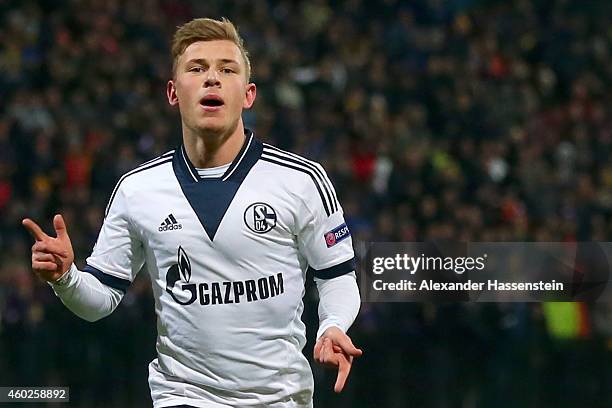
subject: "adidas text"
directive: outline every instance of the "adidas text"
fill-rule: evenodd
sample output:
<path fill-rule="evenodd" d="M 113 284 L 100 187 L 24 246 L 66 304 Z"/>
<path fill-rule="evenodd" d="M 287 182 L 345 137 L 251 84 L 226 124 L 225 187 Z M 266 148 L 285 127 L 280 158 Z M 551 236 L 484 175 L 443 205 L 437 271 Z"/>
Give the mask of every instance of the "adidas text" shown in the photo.
<path fill-rule="evenodd" d="M 173 225 L 168 225 L 160 226 L 157 230 L 161 232 L 171 230 L 177 230 L 182 229 L 182 225 L 180 224 L 171 224 Z"/>

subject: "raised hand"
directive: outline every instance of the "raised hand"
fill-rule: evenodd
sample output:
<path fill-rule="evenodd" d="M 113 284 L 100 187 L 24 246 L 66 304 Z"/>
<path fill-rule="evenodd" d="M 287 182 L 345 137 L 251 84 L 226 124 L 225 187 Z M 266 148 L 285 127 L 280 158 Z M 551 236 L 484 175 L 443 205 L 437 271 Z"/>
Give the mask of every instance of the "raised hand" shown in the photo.
<path fill-rule="evenodd" d="M 58 214 L 53 218 L 53 223 L 56 234 L 55 238 L 48 235 L 33 221 L 27 218 L 22 221 L 22 225 L 27 229 L 36 241 L 32 247 L 32 268 L 36 274 L 46 281 L 51 282 L 57 281 L 65 272 L 69 270 L 74 260 L 74 254 L 70 239 L 68 235 L 65 223 L 62 216 Z"/>
<path fill-rule="evenodd" d="M 338 374 L 334 389 L 335 393 L 340 393 L 344 387 L 352 366 L 353 358 L 361 356 L 363 352 L 354 346 L 350 338 L 337 327 L 329 327 L 317 341 L 314 348 L 314 357 L 316 361 L 327 366 L 338 368 Z"/>

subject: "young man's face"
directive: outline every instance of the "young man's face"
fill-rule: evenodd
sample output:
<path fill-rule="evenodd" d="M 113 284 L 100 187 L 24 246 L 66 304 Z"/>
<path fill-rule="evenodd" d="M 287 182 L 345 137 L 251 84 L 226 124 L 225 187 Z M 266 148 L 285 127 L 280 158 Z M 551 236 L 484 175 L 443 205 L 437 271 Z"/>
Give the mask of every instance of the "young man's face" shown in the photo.
<path fill-rule="evenodd" d="M 242 110 L 250 108 L 255 100 L 256 88 L 253 83 L 247 84 L 245 72 L 246 66 L 238 47 L 230 41 L 224 40 L 201 41 L 190 44 L 179 58 L 176 69 L 175 79 L 168 82 L 167 91 L 168 100 L 171 105 L 179 105 L 183 125 L 196 133 L 204 133 L 223 134 L 233 131 L 239 122 Z"/>

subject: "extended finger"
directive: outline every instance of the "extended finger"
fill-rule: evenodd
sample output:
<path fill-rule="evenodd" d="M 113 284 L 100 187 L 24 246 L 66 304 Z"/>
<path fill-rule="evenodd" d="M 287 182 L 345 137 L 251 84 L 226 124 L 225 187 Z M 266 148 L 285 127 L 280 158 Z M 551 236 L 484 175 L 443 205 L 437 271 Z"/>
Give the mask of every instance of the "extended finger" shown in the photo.
<path fill-rule="evenodd" d="M 67 230 L 65 222 L 62 216 L 63 215 L 58 214 L 54 216 L 53 222 L 54 228 L 56 232 L 56 237 L 61 238 L 67 237 Z"/>
<path fill-rule="evenodd" d="M 343 352 L 344 352 L 352 356 L 356 356 L 357 357 L 362 355 L 363 351 L 360 349 L 356 348 L 353 344 L 351 340 L 347 335 L 343 335 L 336 339 L 336 343 L 342 348 Z"/>
<path fill-rule="evenodd" d="M 334 386 L 334 391 L 339 394 L 343 389 L 351 369 L 352 363 L 352 357 L 347 358 L 347 357 L 343 355 L 339 357 L 338 373 L 336 382 Z"/>
<path fill-rule="evenodd" d="M 22 221 L 22 224 L 34 238 L 37 241 L 41 241 L 49 237 L 35 222 L 28 218 L 27 218 Z"/>

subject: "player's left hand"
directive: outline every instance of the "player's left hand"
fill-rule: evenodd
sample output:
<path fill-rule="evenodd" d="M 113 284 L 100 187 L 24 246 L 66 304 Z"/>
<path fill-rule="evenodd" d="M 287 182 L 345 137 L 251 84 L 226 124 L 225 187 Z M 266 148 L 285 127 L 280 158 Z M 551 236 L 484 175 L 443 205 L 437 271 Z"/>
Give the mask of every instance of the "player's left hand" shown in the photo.
<path fill-rule="evenodd" d="M 354 346 L 350 338 L 338 328 L 332 326 L 326 330 L 323 334 L 317 341 L 314 348 L 314 357 L 316 361 L 327 366 L 338 368 L 338 374 L 334 389 L 335 393 L 340 393 L 344 387 L 352 366 L 353 358 L 361 356 L 363 352 Z"/>

